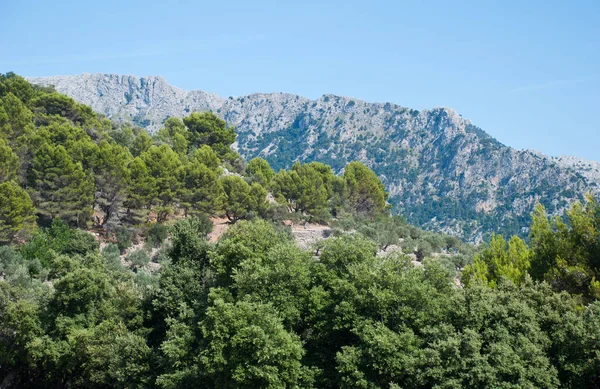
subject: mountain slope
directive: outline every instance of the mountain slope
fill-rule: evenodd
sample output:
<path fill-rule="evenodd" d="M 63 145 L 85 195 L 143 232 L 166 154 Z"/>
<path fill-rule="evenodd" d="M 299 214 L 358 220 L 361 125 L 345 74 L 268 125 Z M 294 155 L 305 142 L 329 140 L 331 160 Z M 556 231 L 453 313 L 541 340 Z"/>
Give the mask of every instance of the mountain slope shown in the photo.
<path fill-rule="evenodd" d="M 426 228 L 457 234 L 475 242 L 490 232 L 513 233 L 526 233 L 530 213 L 538 200 L 552 213 L 559 213 L 573 200 L 582 198 L 589 189 L 600 194 L 599 178 L 592 174 L 584 175 L 576 163 L 568 163 L 531 151 L 517 151 L 500 143 L 452 110 L 445 108 L 418 111 L 392 104 L 371 103 L 339 96 L 325 95 L 317 100 L 310 100 L 296 95 L 279 93 L 253 95 L 226 99 L 201 91 L 188 92 L 170 85 L 161 77 L 138 78 L 133 76 L 84 74 L 28 79 L 33 83 L 49 85 L 115 120 L 131 121 L 153 132 L 157 131 L 165 119 L 171 116 L 185 116 L 194 111 L 212 110 L 236 127 L 238 135 L 237 149 L 246 159 L 261 155 L 275 168 L 288 167 L 295 161 L 321 161 L 330 164 L 338 171 L 349 161 L 358 159 L 368 164 L 383 180 L 389 192 L 394 211 L 404 214 L 410 221 Z"/>

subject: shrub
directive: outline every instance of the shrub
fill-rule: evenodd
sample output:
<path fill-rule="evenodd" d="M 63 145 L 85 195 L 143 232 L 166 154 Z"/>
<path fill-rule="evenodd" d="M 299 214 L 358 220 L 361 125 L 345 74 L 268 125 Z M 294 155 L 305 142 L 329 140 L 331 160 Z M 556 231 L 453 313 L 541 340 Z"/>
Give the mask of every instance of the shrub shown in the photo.
<path fill-rule="evenodd" d="M 69 254 L 78 254 L 84 256 L 93 253 L 97 253 L 99 248 L 99 243 L 93 235 L 83 230 L 76 229 L 71 231 L 71 236 L 62 253 Z"/>
<path fill-rule="evenodd" d="M 117 245 L 121 253 L 122 253 L 128 248 L 132 246 L 133 232 L 129 229 L 125 227 L 120 226 L 115 229 L 115 236 L 117 240 Z"/>
<path fill-rule="evenodd" d="M 146 232 L 146 236 L 147 240 L 149 246 L 155 248 L 160 247 L 167 237 L 168 233 L 168 227 L 161 223 L 154 223 L 149 226 Z"/>
<path fill-rule="evenodd" d="M 135 271 L 137 271 L 137 269 L 146 265 L 150 262 L 150 258 L 145 250 L 136 250 L 132 252 L 126 257 L 126 260 L 130 262 L 130 264 L 131 268 Z"/>
<path fill-rule="evenodd" d="M 205 237 L 212 231 L 213 227 L 213 223 L 207 215 L 200 214 L 195 216 L 186 218 L 175 223 L 171 228 L 171 233 L 177 234 L 178 233 L 185 230 L 189 231 L 190 230 L 199 235 Z"/>
<path fill-rule="evenodd" d="M 120 260 L 120 250 L 117 244 L 111 243 L 104 247 L 101 252 L 101 256 L 109 269 L 118 270 L 123 269 Z"/>

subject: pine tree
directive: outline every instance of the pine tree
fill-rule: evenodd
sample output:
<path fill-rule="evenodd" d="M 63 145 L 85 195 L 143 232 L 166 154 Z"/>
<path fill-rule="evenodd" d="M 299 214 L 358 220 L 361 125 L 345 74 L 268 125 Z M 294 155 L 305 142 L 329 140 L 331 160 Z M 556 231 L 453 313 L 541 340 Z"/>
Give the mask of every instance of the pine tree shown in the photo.
<path fill-rule="evenodd" d="M 281 171 L 275 176 L 273 184 L 275 194 L 284 198 L 288 204 L 291 211 L 312 213 L 327 208 L 328 192 L 320 172 L 309 164 L 305 164 L 295 163 L 290 171 Z"/>
<path fill-rule="evenodd" d="M 129 151 L 125 148 L 115 143 L 110 143 L 103 141 L 99 144 L 97 160 L 94 167 L 96 187 L 95 203 L 104 211 L 104 216 L 103 225 L 116 215 L 117 210 L 124 200 L 125 190 L 129 181 L 130 173 L 128 167 L 130 161 L 132 157 Z"/>
<path fill-rule="evenodd" d="M 0 138 L 0 161 L 3 161 L 0 165 L 0 183 L 10 180 L 14 179 L 16 176 L 19 164 L 19 160 L 17 156 L 10 147 L 7 142 Z"/>
<path fill-rule="evenodd" d="M 260 157 L 256 157 L 249 161 L 248 165 L 246 168 L 246 174 L 253 180 L 259 183 L 264 187 L 269 187 L 275 175 L 275 173 L 266 160 Z"/>
<path fill-rule="evenodd" d="M 355 212 L 370 215 L 374 215 L 386 211 L 387 207 L 386 202 L 388 195 L 381 181 L 373 171 L 360 162 L 354 161 L 347 165 L 344 172 L 344 176 L 347 186 L 350 204 L 354 208 Z"/>
<path fill-rule="evenodd" d="M 145 214 L 144 209 L 149 209 L 153 201 L 157 198 L 156 181 L 149 173 L 147 166 L 140 157 L 135 157 L 130 163 L 128 167 L 130 176 L 129 183 L 126 192 L 127 196 L 124 204 L 127 208 L 128 216 L 133 223 L 141 223 Z"/>
<path fill-rule="evenodd" d="M 186 213 L 194 213 L 198 212 L 210 214 L 222 208 L 223 196 L 223 189 L 216 173 L 204 164 L 194 160 L 186 165 L 181 171 L 181 175 L 180 179 L 183 184 L 178 197 L 180 198 L 182 206 L 186 209 Z"/>
<path fill-rule="evenodd" d="M 80 225 L 88 219 L 92 211 L 94 187 L 93 180 L 84 172 L 80 163 L 74 163 L 63 146 L 54 146 L 50 144 L 44 144 L 36 153 L 31 170 L 31 180 L 34 202 L 40 214 L 49 218 L 61 218 L 70 223 Z"/>
<path fill-rule="evenodd" d="M 250 187 L 241 177 L 233 175 L 221 177 L 220 181 L 223 188 L 225 197 L 224 206 L 227 218 L 231 221 L 234 222 L 245 217 L 251 207 L 252 201 L 252 197 L 250 191 Z"/>
<path fill-rule="evenodd" d="M 149 150 L 153 143 L 152 139 L 145 130 L 140 130 L 133 142 L 131 149 L 132 154 L 135 156 L 139 156 L 143 153 Z"/>
<path fill-rule="evenodd" d="M 35 227 L 35 209 L 29 195 L 13 181 L 8 181 L 0 184 L 0 242 L 10 242 L 20 231 L 32 231 Z"/>
<path fill-rule="evenodd" d="M 190 132 L 190 143 L 192 146 L 199 147 L 202 145 L 208 145 L 218 154 L 220 158 L 231 157 L 235 152 L 229 148 L 235 141 L 236 135 L 233 127 L 228 127 L 225 121 L 221 119 L 211 112 L 206 112 L 200 113 L 196 112 L 182 119 Z"/>
<path fill-rule="evenodd" d="M 148 170 L 149 175 L 154 178 L 156 185 L 156 196 L 159 201 L 161 206 L 168 206 L 172 204 L 181 186 L 181 183 L 178 178 L 179 171 L 182 165 L 181 161 L 176 153 L 166 144 L 159 146 L 152 146 L 145 152 L 141 156 Z"/>

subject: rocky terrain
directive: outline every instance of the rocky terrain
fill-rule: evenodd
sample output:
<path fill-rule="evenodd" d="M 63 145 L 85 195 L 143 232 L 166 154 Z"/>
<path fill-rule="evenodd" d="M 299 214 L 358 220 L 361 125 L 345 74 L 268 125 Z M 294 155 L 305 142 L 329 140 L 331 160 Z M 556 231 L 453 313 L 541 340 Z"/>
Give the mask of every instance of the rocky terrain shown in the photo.
<path fill-rule="evenodd" d="M 600 182 L 600 162 L 591 161 L 576 157 L 570 156 L 560 156 L 558 157 L 553 157 L 552 160 L 559 165 L 563 167 L 572 169 L 583 176 L 587 179 L 592 182 Z"/>
<path fill-rule="evenodd" d="M 238 135 L 237 149 L 247 159 L 261 155 L 276 169 L 288 167 L 295 161 L 320 161 L 330 164 L 339 173 L 347 162 L 358 159 L 370 166 L 383 180 L 389 192 L 393 211 L 405 215 L 409 221 L 425 228 L 456 234 L 476 242 L 491 232 L 526 234 L 530 214 L 536 202 L 541 201 L 551 213 L 561 213 L 570 202 L 582 198 L 587 191 L 600 193 L 600 164 L 569 157 L 554 158 L 529 150 L 519 151 L 502 144 L 448 107 L 419 111 L 389 103 L 370 103 L 346 97 L 327 95 L 315 100 L 284 93 L 259 94 L 224 99 L 216 95 L 200 91 L 185 91 L 170 85 L 161 77 L 138 78 L 133 76 L 98 74 L 29 78 L 32 83 L 49 85 L 117 121 L 128 121 L 155 133 L 169 116 L 183 117 L 194 111 L 211 110 L 236 127 Z"/>

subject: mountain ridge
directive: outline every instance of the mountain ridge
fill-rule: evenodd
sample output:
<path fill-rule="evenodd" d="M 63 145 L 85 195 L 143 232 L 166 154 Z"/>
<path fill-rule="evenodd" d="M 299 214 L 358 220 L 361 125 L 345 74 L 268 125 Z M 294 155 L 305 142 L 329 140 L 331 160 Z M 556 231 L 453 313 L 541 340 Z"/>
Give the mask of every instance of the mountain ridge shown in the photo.
<path fill-rule="evenodd" d="M 289 166 L 295 161 L 318 161 L 329 163 L 338 173 L 349 160 L 356 159 L 365 162 L 381 176 L 389 192 L 394 211 L 404 214 L 410 221 L 426 228 L 457 234 L 472 241 L 479 241 L 491 232 L 525 234 L 530 212 L 537 201 L 541 201 L 551 213 L 560 214 L 572 200 L 581 199 L 588 190 L 600 194 L 600 174 L 587 174 L 589 166 L 575 157 L 564 160 L 528 150 L 517 150 L 501 143 L 450 108 L 440 107 L 420 111 L 390 103 L 371 103 L 355 98 L 326 94 L 314 100 L 288 93 L 256 93 L 244 96 L 223 98 L 203 91 L 186 91 L 171 85 L 161 76 L 142 77 L 95 73 L 78 75 L 28 78 L 34 84 L 49 85 L 117 121 L 132 122 L 155 133 L 169 116 L 184 117 L 195 111 L 211 110 L 236 127 L 238 138 L 235 147 L 247 159 L 261 155 L 276 169 Z"/>

